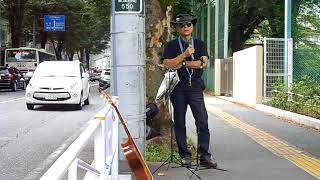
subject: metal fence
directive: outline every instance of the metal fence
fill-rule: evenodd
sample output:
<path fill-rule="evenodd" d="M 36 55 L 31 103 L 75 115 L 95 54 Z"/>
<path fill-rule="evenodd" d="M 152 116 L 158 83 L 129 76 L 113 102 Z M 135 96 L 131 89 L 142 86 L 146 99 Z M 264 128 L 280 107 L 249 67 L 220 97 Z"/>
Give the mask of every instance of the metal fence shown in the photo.
<path fill-rule="evenodd" d="M 299 48 L 301 49 L 294 49 L 293 54 L 293 77 L 294 81 L 298 81 L 303 79 L 306 75 L 307 76 L 313 81 L 318 84 L 320 84 L 320 53 L 319 49 L 305 49 Z"/>
<path fill-rule="evenodd" d="M 274 86 L 277 83 L 283 83 L 284 81 L 284 58 L 285 54 L 284 49 L 284 39 L 282 38 L 265 38 L 264 41 L 264 97 L 270 97 Z"/>
<path fill-rule="evenodd" d="M 56 180 L 64 178 L 66 173 L 69 180 L 76 180 L 78 176 L 77 172 L 78 167 L 85 170 L 91 173 L 87 173 L 84 179 L 106 179 L 110 178 L 117 179 L 121 176 L 118 176 L 119 161 L 118 152 L 118 126 L 119 124 L 118 117 L 111 106 L 112 105 L 108 105 L 98 113 L 89 125 L 73 143 L 69 147 L 55 162 L 39 180 Z M 86 145 L 92 136 L 94 136 L 94 165 L 89 164 L 83 161 L 79 158 L 79 154 Z"/>

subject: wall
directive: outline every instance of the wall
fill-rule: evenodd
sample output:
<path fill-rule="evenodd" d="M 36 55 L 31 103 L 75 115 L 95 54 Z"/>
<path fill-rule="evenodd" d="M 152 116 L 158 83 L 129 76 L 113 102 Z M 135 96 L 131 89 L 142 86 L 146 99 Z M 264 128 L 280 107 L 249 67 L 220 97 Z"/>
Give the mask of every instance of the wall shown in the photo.
<path fill-rule="evenodd" d="M 240 51 L 234 53 L 233 55 L 234 59 L 233 64 L 234 73 L 233 78 L 233 95 L 234 101 L 250 106 L 254 106 L 262 102 L 263 82 L 263 46 L 255 46 L 250 48 Z"/>

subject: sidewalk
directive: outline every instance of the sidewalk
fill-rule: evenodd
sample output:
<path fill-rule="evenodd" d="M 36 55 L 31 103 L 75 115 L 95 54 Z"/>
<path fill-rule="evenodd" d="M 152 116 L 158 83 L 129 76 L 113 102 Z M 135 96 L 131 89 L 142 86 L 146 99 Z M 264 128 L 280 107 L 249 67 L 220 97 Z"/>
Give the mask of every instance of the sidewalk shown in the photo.
<path fill-rule="evenodd" d="M 218 163 L 219 168 L 226 169 L 226 172 L 220 171 L 214 169 L 197 171 L 196 173 L 203 179 L 228 180 L 283 180 L 287 179 L 294 180 L 311 180 L 320 179 L 320 131 L 304 127 L 299 127 L 293 123 L 289 123 L 275 117 L 256 110 L 213 97 L 206 96 L 205 99 L 209 117 L 209 127 L 211 135 L 210 149 Z M 155 180 L 171 180 L 190 179 L 191 172 L 184 168 L 170 168 L 166 171 L 167 165 L 153 175 Z M 187 116 L 187 120 L 188 136 L 195 142 L 197 141 L 193 116 L 189 110 Z M 152 173 L 162 163 L 148 163 Z M 198 179 L 195 175 L 191 179 Z M 176 167 L 176 164 L 171 165 Z"/>

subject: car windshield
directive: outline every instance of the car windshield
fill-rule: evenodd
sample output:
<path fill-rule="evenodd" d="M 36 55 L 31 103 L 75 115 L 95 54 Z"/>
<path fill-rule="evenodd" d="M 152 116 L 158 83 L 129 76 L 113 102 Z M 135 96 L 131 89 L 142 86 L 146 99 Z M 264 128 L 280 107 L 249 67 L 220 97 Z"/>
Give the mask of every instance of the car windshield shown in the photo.
<path fill-rule="evenodd" d="M 79 77 L 80 75 L 80 71 L 78 67 L 73 64 L 64 63 L 62 64 L 54 64 L 48 63 L 50 64 L 41 64 L 36 70 L 34 74 L 34 76 L 39 77 Z"/>

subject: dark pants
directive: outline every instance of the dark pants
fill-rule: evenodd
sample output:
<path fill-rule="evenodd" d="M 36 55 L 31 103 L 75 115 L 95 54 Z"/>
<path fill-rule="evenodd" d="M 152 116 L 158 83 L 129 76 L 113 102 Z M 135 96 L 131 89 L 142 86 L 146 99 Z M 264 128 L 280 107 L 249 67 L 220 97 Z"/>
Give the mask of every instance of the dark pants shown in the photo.
<path fill-rule="evenodd" d="M 180 92 L 174 91 L 171 95 L 171 99 L 174 110 L 174 121 L 175 125 L 174 126 L 176 139 L 179 149 L 179 153 L 181 157 L 191 156 L 190 152 L 187 148 L 186 125 L 186 116 L 187 106 L 189 105 L 192 111 L 193 116 L 195 119 L 195 124 L 197 128 L 199 147 L 200 158 L 210 158 L 211 154 L 208 151 L 209 148 L 210 134 L 208 127 L 208 116 L 204 102 L 203 92 L 199 91 L 193 92 L 195 91 Z"/>

